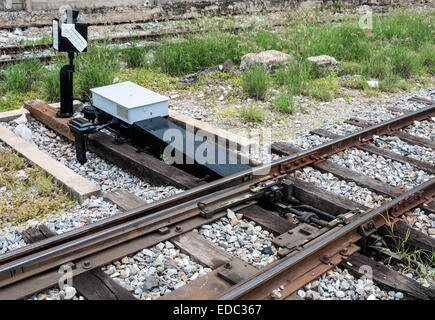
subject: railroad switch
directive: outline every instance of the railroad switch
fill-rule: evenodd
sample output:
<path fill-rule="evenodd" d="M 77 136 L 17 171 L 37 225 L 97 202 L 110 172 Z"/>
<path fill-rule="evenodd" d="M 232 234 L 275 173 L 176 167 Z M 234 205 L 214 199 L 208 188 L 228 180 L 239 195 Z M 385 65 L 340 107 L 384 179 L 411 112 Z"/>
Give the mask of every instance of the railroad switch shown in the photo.
<path fill-rule="evenodd" d="M 160 157 L 166 157 L 170 163 L 200 178 L 197 182 L 213 180 L 231 175 L 252 168 L 227 151 L 216 146 L 213 141 L 205 140 L 190 130 L 182 128 L 168 119 L 168 112 L 169 98 L 147 89 L 134 83 L 128 81 L 107 86 L 90 89 L 92 93 L 92 99 L 85 95 L 80 101 L 91 103 L 82 110 L 84 118 L 74 119 L 69 122 L 70 129 L 77 139 L 76 149 L 77 153 L 77 160 L 83 164 L 86 160 L 86 141 L 89 135 L 105 129 L 113 133 L 115 137 L 114 144 L 132 143 L 141 152 L 146 151 Z"/>
<path fill-rule="evenodd" d="M 78 20 L 79 10 L 75 9 L 66 9 L 66 18 L 52 20 L 53 48 L 58 51 L 68 53 L 69 63 L 60 69 L 60 109 L 56 117 L 63 118 L 69 118 L 73 116 L 73 100 L 91 104 L 84 107 L 82 111 L 84 118 L 71 120 L 68 124 L 76 139 L 76 152 L 77 160 L 83 165 L 86 161 L 86 149 L 88 136 L 105 128 L 115 135 L 115 144 L 121 144 L 131 142 L 138 147 L 140 152 L 148 151 L 158 156 L 164 155 L 170 157 L 175 153 L 173 161 L 180 168 L 200 178 L 198 182 L 212 180 L 228 176 L 252 168 L 235 156 L 215 145 L 214 141 L 204 141 L 204 137 L 200 137 L 196 134 L 180 127 L 167 119 L 168 115 L 169 98 L 142 87 L 129 81 L 91 89 L 92 98 L 86 94 L 79 98 L 74 98 L 73 89 L 74 58 L 77 53 L 87 52 L 88 44 L 88 24 Z"/>

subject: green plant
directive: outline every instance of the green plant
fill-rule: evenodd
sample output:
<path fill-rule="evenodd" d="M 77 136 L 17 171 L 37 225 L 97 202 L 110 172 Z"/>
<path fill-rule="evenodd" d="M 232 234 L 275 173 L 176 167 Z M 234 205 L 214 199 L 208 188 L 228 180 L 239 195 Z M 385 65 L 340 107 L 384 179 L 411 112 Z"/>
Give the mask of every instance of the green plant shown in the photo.
<path fill-rule="evenodd" d="M 263 121 L 265 117 L 263 112 L 258 106 L 252 105 L 247 107 L 243 106 L 239 109 L 239 114 L 242 119 L 246 121 L 259 122 Z"/>
<path fill-rule="evenodd" d="M 403 78 L 409 78 L 411 75 L 421 73 L 423 69 L 422 62 L 420 57 L 415 51 L 409 50 L 403 50 L 403 47 L 399 46 L 395 46 L 390 52 L 392 68 L 393 73 Z"/>
<path fill-rule="evenodd" d="M 362 68 L 360 63 L 356 62 L 352 62 L 344 61 L 343 63 L 342 61 L 343 69 L 343 73 L 345 74 L 349 74 L 353 75 L 357 74 L 361 74 L 361 72 Z"/>
<path fill-rule="evenodd" d="M 295 110 L 294 102 L 293 97 L 288 91 L 289 90 L 285 90 L 281 91 L 277 98 L 274 99 L 274 104 L 276 109 L 280 112 L 284 113 L 293 114 Z"/>
<path fill-rule="evenodd" d="M 339 0 L 337 1 L 338 0 L 333 0 L 332 4 L 331 5 L 332 9 L 333 9 L 340 12 L 345 8 L 345 3 L 344 5 L 343 1 Z"/>
<path fill-rule="evenodd" d="M 42 87 L 45 98 L 50 102 L 55 102 L 60 101 L 60 84 L 59 71 L 61 66 L 59 65 L 55 65 L 55 67 L 51 68 L 51 70 L 46 71 L 45 78 L 44 76 Z"/>
<path fill-rule="evenodd" d="M 320 101 L 328 101 L 336 97 L 339 91 L 338 80 L 337 76 L 332 72 L 328 77 L 314 80 L 310 82 L 306 89 L 305 93 Z"/>
<path fill-rule="evenodd" d="M 21 93 L 14 91 L 8 91 L 1 94 L 0 99 L 0 112 L 18 109 L 22 106 L 24 101 L 29 100 L 37 99 L 40 98 L 40 94 L 36 92 L 32 91 L 27 92 L 25 93 Z"/>
<path fill-rule="evenodd" d="M 41 218 L 48 214 L 56 214 L 72 208 L 76 205 L 61 188 L 54 182 L 52 177 L 46 175 L 40 168 L 34 168 L 26 161 L 9 148 L 0 149 L 0 166 L 3 170 L 0 176 L 0 185 L 6 188 L 6 192 L 2 193 L 2 197 L 0 197 L 0 222 L 24 222 L 30 219 Z M 18 171 L 24 172 L 24 175 L 17 175 Z"/>
<path fill-rule="evenodd" d="M 421 48 L 420 52 L 420 56 L 421 62 L 422 65 L 427 67 L 429 72 L 433 74 L 435 74 L 435 45 L 433 44 L 427 43 Z"/>
<path fill-rule="evenodd" d="M 133 68 L 144 67 L 147 65 L 146 51 L 144 47 L 140 46 L 139 46 L 137 42 L 133 42 L 131 46 L 127 48 L 125 48 L 122 52 L 122 56 L 126 63 L 129 68 Z"/>
<path fill-rule="evenodd" d="M 280 85 L 285 85 L 291 94 L 298 94 L 302 92 L 310 79 L 310 68 L 308 64 L 304 63 L 294 63 L 281 68 L 275 73 L 274 77 L 276 82 Z"/>
<path fill-rule="evenodd" d="M 136 68 L 132 69 L 127 69 L 121 70 L 118 74 L 120 80 L 125 81 L 130 81 L 138 84 L 147 88 L 154 88 L 161 92 L 173 90 L 177 89 L 177 78 L 168 75 L 162 72 L 157 71 L 146 68 Z"/>
<path fill-rule="evenodd" d="M 390 219 L 388 212 L 383 217 L 386 222 L 388 230 L 388 234 L 381 240 L 382 246 L 381 248 L 386 248 L 387 251 L 400 258 L 400 259 L 407 264 L 403 272 L 407 272 L 413 269 L 414 266 L 424 266 L 424 270 L 431 270 L 435 264 L 435 250 L 429 251 L 421 249 L 411 249 L 408 243 L 411 231 L 411 228 L 408 228 L 403 238 L 395 235 L 394 230 L 394 223 Z M 391 263 L 391 256 L 388 260 L 389 263 Z M 419 272 L 420 267 L 415 270 Z"/>
<path fill-rule="evenodd" d="M 3 76 L 3 83 L 2 88 L 6 91 L 13 91 L 17 92 L 24 93 L 33 89 L 41 77 L 42 69 L 43 67 L 40 61 L 36 59 L 30 59 L 16 65 L 12 65 L 5 70 Z"/>
<path fill-rule="evenodd" d="M 264 67 L 260 66 L 261 65 L 256 65 L 249 69 L 242 77 L 242 83 L 243 91 L 251 97 L 255 98 L 258 100 L 263 100 L 266 96 L 267 91 L 269 87 L 270 79 L 268 74 Z"/>
<path fill-rule="evenodd" d="M 101 46 L 95 46 L 90 48 L 88 53 L 83 55 L 79 55 L 77 60 L 77 71 L 75 74 L 77 79 L 76 84 L 77 84 L 76 88 L 79 92 L 75 94 L 88 93 L 91 88 L 93 88 L 113 84 L 116 73 L 120 67 L 118 61 L 118 51 L 109 49 L 105 44 Z"/>
<path fill-rule="evenodd" d="M 385 50 L 374 55 L 363 62 L 362 70 L 363 74 L 374 78 L 381 79 L 381 80 L 391 76 L 393 73 L 393 67 L 391 62 L 391 58 L 386 54 Z"/>
<path fill-rule="evenodd" d="M 174 75 L 182 75 L 195 72 L 218 65 L 228 59 L 232 59 L 234 63 L 238 63 L 240 60 L 242 48 L 239 44 L 239 38 L 228 33 L 214 32 L 198 35 L 189 35 L 184 38 L 170 39 L 170 38 L 163 40 L 161 44 L 155 49 L 153 63 L 155 67 L 160 68 L 165 72 Z"/>

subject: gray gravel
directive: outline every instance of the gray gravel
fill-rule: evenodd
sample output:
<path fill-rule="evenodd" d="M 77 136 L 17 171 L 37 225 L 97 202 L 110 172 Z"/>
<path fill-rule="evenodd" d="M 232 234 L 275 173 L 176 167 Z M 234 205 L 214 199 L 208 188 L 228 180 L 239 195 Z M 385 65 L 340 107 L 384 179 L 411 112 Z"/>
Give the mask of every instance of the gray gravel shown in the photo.
<path fill-rule="evenodd" d="M 384 158 L 385 157 L 370 154 L 354 148 L 350 148 L 340 154 L 336 154 L 330 157 L 331 161 L 347 167 L 351 169 L 372 177 L 380 181 L 402 189 L 408 190 L 432 178 L 433 176 L 415 168 L 406 162 L 406 164 Z"/>
<path fill-rule="evenodd" d="M 428 139 L 435 140 L 435 117 L 433 117 L 430 122 L 429 120 L 423 121 L 415 121 L 412 125 L 400 131 L 403 131 L 416 136 Z"/>
<path fill-rule="evenodd" d="M 414 228 L 419 230 L 426 234 L 427 234 L 435 238 L 435 234 L 430 234 L 429 229 L 434 228 L 435 228 L 435 214 L 426 212 L 420 208 L 416 208 L 406 214 L 405 221 L 409 224 Z"/>
<path fill-rule="evenodd" d="M 139 252 L 133 256 L 126 257 L 103 268 L 103 270 L 140 299 L 154 299 L 188 283 L 211 270 L 194 262 L 187 256 L 176 250 L 170 241 Z M 172 195 L 180 190 L 170 187 L 154 187 L 110 164 L 92 154 L 88 154 L 89 162 L 83 167 L 75 161 L 73 145 L 37 122 L 31 122 L 29 126 L 35 134 L 34 140 L 40 149 L 48 153 L 88 179 L 97 183 L 106 191 L 113 191 L 119 188 L 124 188 L 150 202 Z M 232 254 L 253 265 L 260 268 L 277 259 L 276 252 L 280 249 L 273 246 L 270 240 L 272 235 L 255 224 L 236 214 L 236 222 L 230 211 L 228 216 L 210 225 L 206 225 L 195 231 Z M 400 163 L 369 154 L 353 148 L 340 155 L 334 155 L 331 160 L 384 182 L 405 189 L 409 189 L 431 178 L 428 174 L 409 165 Z M 297 293 L 305 299 L 403 299 L 403 294 L 399 292 L 384 292 L 369 280 L 355 279 L 344 269 L 335 268 Z M 77 207 L 74 212 L 54 217 L 47 217 L 45 223 L 52 223 L 50 227 L 60 233 L 117 213 L 117 210 L 100 199 L 94 198 Z M 323 174 L 311 168 L 299 172 L 301 178 L 308 180 L 323 188 L 342 195 L 371 207 L 377 206 L 386 199 L 354 184 L 342 181 L 331 175 Z M 4 230 L 0 234 L 0 251 L 4 246 L 8 252 L 24 243 L 17 233 L 23 228 L 36 225 L 39 221 L 28 221 L 25 226 L 3 225 Z M 375 119 L 382 121 L 398 115 L 381 106 L 360 105 L 353 110 L 354 116 L 364 119 Z M 35 299 L 83 299 L 71 287 L 64 290 L 52 289 L 33 297 Z M 303 131 L 291 142 L 305 149 L 321 144 L 330 140 Z M 407 216 L 414 221 L 414 225 L 425 232 L 434 227 L 434 217 L 416 209 Z M 322 127 L 338 134 L 346 134 L 360 129 L 350 125 L 324 123 Z M 422 124 L 416 123 L 406 129 L 424 136 L 432 132 L 433 122 L 426 121 Z M 411 110 L 427 106 L 423 104 L 407 102 L 409 96 L 400 98 L 390 105 Z M 435 96 L 435 87 L 412 94 L 423 96 Z M 425 286 L 430 285 L 425 278 L 410 274 Z M 419 156 L 424 157 L 425 149 L 414 152 Z M 280 288 L 276 288 L 274 295 L 279 295 Z M 13 123 L 3 125 L 13 129 Z M 392 141 L 402 147 L 402 142 Z M 202 108 L 194 108 L 195 112 L 199 112 Z M 205 116 L 197 113 L 198 119 Z"/>
<path fill-rule="evenodd" d="M 102 268 L 108 275 L 133 294 L 136 298 L 148 300 L 155 299 L 181 287 L 211 271 L 211 269 L 203 266 L 195 262 L 187 255 L 182 253 L 176 248 L 172 242 L 168 241 L 164 243 L 160 243 L 150 248 L 141 251 L 130 257 L 125 257 L 120 261 L 116 261 L 109 265 Z"/>
<path fill-rule="evenodd" d="M 331 139 L 324 137 L 323 137 L 316 135 L 312 135 L 309 131 L 305 131 L 300 133 L 299 132 L 298 136 L 288 142 L 292 143 L 305 150 L 309 149 L 327 142 L 331 140 Z"/>
<path fill-rule="evenodd" d="M 101 198 L 92 197 L 92 198 L 85 200 L 80 206 L 78 203 L 73 211 L 64 213 L 57 215 L 48 215 L 42 220 L 31 219 L 17 226 L 15 226 L 10 223 L 4 223 L 0 231 L 0 254 L 22 247 L 27 245 L 21 237 L 20 233 L 25 230 L 39 225 L 44 224 L 51 230 L 59 234 L 87 225 L 108 217 L 118 214 L 120 211 L 113 204 L 106 202 Z"/>
<path fill-rule="evenodd" d="M 322 173 L 309 166 L 299 170 L 295 171 L 292 175 L 308 182 L 312 183 L 321 188 L 327 190 L 364 205 L 373 208 L 380 206 L 383 202 L 391 200 L 391 198 L 379 195 L 365 188 L 359 187 L 356 183 L 343 181 L 330 173 Z"/>
<path fill-rule="evenodd" d="M 252 221 L 248 221 L 240 214 L 236 214 L 230 210 L 227 215 L 214 223 L 210 225 L 203 225 L 199 230 L 195 230 L 208 240 L 222 248 L 226 251 L 242 260 L 247 262 L 258 268 L 261 268 L 277 259 L 277 251 L 281 248 L 276 248 L 271 241 L 273 235 Z"/>
<path fill-rule="evenodd" d="M 427 104 L 417 102 L 407 101 L 412 97 L 417 96 L 435 99 L 435 88 L 422 89 L 412 93 L 397 97 L 392 101 L 381 105 L 376 103 L 361 101 L 352 101 L 352 112 L 349 116 L 363 119 L 374 124 L 400 116 L 401 113 L 394 112 L 388 109 L 388 107 L 394 107 L 412 111 L 422 108 L 427 107 Z M 297 145 L 303 149 L 308 149 L 327 142 L 331 139 L 310 134 L 308 129 L 297 133 L 295 137 L 283 140 Z M 323 119 L 323 123 L 319 127 L 325 129 L 337 134 L 347 134 L 361 130 L 361 128 L 341 122 L 331 124 L 327 119 Z M 434 121 L 424 121 L 408 127 L 411 131 L 408 133 L 420 132 L 419 136 L 433 139 L 435 134 L 434 125 Z M 414 126 L 421 127 L 413 129 Z"/>
<path fill-rule="evenodd" d="M 417 145 L 412 145 L 407 143 L 403 141 L 399 138 L 395 136 L 384 136 L 380 137 L 376 136 L 374 138 L 374 144 L 379 147 L 383 149 L 390 150 L 396 153 L 412 158 L 432 164 L 435 164 L 435 153 L 432 149 Z"/>
<path fill-rule="evenodd" d="M 323 129 L 330 131 L 335 134 L 342 135 L 348 135 L 350 134 L 361 130 L 361 128 L 356 126 L 344 123 L 341 123 L 337 124 L 327 124 L 322 126 L 322 130 Z"/>
<path fill-rule="evenodd" d="M 353 112 L 353 117 L 355 117 L 372 122 L 373 123 L 377 123 L 388 120 L 392 118 L 396 117 L 400 114 L 387 109 L 387 107 L 394 107 L 410 111 L 415 111 L 418 109 L 427 107 L 428 105 L 424 103 L 409 101 L 409 99 L 415 96 L 422 97 L 430 98 L 435 100 L 435 88 L 431 87 L 433 88 L 421 89 L 411 94 L 404 95 L 399 97 L 393 101 L 387 104 L 380 106 L 371 107 L 361 106 L 357 107 Z"/>
<path fill-rule="evenodd" d="M 87 152 L 88 162 L 83 166 L 75 159 L 75 149 L 72 143 L 63 138 L 37 121 L 30 121 L 25 125 L 32 130 L 33 141 L 39 149 L 48 154 L 85 178 L 95 183 L 101 187 L 103 193 L 120 189 L 126 189 L 149 203 L 168 197 L 182 191 L 170 186 L 154 186 L 132 175 L 118 167 L 104 160 L 92 153 Z M 19 233 L 28 228 L 34 227 L 40 224 L 46 224 L 51 230 L 60 234 L 117 214 L 119 210 L 113 205 L 100 198 L 93 197 L 88 199 L 81 205 L 77 204 L 75 210 L 57 215 L 48 215 L 41 221 L 34 219 L 19 225 L 13 225 L 9 223 L 5 223 L 0 230 L 0 254 L 26 245 Z M 0 124 L 12 130 L 18 126 L 14 121 L 8 123 L 2 122 Z"/>
<path fill-rule="evenodd" d="M 335 268 L 322 275 L 322 276 L 308 284 L 297 292 L 300 297 L 306 300 L 400 300 L 404 298 L 404 294 L 401 292 L 389 291 L 381 290 L 372 280 L 365 277 L 357 278 L 350 274 L 348 270 L 335 267 Z"/>
<path fill-rule="evenodd" d="M 200 277 L 208 273 L 212 270 L 193 261 L 189 256 L 182 253 L 174 247 L 173 242 L 167 241 L 164 243 L 160 243 L 152 247 L 142 250 L 131 256 L 127 256 L 102 268 L 102 270 L 116 282 L 130 292 L 137 298 L 143 300 L 154 300 L 195 280 Z M 65 300 L 65 289 L 54 288 L 35 295 L 30 299 L 47 300 Z M 72 300 L 84 299 L 76 294 Z"/>
<path fill-rule="evenodd" d="M 182 191 L 171 186 L 153 186 L 141 179 L 134 176 L 129 173 L 92 153 L 87 152 L 87 162 L 82 166 L 76 159 L 75 152 L 75 148 L 73 144 L 53 131 L 37 121 L 31 121 L 26 124 L 31 130 L 34 136 L 33 140 L 36 144 L 38 148 L 77 173 L 100 186 L 103 193 L 120 189 L 125 189 L 149 203 L 175 194 Z M 3 123 L 1 125 L 13 130 L 16 126 L 15 122 Z"/>

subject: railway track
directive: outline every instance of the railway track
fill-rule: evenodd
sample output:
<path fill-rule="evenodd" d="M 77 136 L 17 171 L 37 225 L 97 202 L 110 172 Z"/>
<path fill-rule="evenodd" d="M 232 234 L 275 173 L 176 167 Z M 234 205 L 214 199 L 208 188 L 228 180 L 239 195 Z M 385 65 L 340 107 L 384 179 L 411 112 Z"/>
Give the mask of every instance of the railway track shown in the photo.
<path fill-rule="evenodd" d="M 202 29 L 196 30 L 183 30 L 154 32 L 138 32 L 137 34 L 117 35 L 112 37 L 108 37 L 91 39 L 90 42 L 93 44 L 105 43 L 110 44 L 122 44 L 131 41 L 143 41 L 150 42 L 145 45 L 146 48 L 150 48 L 156 45 L 162 39 L 166 37 L 178 37 L 190 34 L 198 34 L 206 32 L 211 30 Z M 58 56 L 52 52 L 50 55 L 42 54 L 43 52 L 52 48 L 52 43 L 43 43 L 41 44 L 34 44 L 0 47 L 0 55 L 8 55 L 12 57 L 10 59 L 0 60 L 0 67 L 6 65 L 19 63 L 33 57 L 25 57 L 19 56 L 26 52 L 32 52 L 34 58 L 36 58 L 43 62 L 51 61 Z M 253 30 L 254 26 L 248 26 L 244 27 L 230 27 L 219 29 L 220 32 L 239 33 L 245 31 Z M 285 26 L 285 23 L 276 23 L 266 26 L 269 28 Z"/>
<path fill-rule="evenodd" d="M 360 130 L 350 135 L 340 136 L 318 130 L 313 132 L 334 138 L 330 141 L 305 151 L 284 143 L 273 144 L 272 151 L 283 156 L 269 165 L 262 165 L 234 175 L 189 189 L 182 193 L 154 203 L 141 205 L 128 199 L 127 195 L 116 200 L 124 204 L 125 212 L 90 225 L 59 235 L 46 230 L 38 230 L 28 233 L 29 245 L 0 255 L 0 299 L 23 299 L 56 285 L 59 280 L 59 268 L 66 265 L 71 268 L 78 292 L 89 299 L 135 299 L 130 293 L 112 281 L 100 267 L 159 243 L 170 240 L 181 250 L 213 271 L 162 297 L 164 299 L 292 299 L 296 290 L 347 259 L 362 260 L 354 253 L 367 251 L 373 241 L 379 240 L 378 231 L 384 229 L 389 220 L 399 225 L 401 216 L 414 208 L 424 205 L 424 210 L 435 213 L 435 167 L 431 164 L 372 146 L 374 137 L 397 136 L 411 144 L 433 146 L 433 141 L 406 134 L 400 131 L 418 121 L 433 121 L 435 106 L 431 100 L 418 99 L 428 106 L 375 125 L 360 122 Z M 279 249 L 276 255 L 277 260 L 258 269 L 241 259 L 230 255 L 192 230 L 211 224 L 227 215 L 228 210 L 243 215 L 244 219 L 253 221 L 272 234 L 272 243 Z M 328 157 L 355 147 L 401 162 L 406 162 L 430 173 L 433 177 L 408 191 L 393 187 L 329 161 Z M 372 209 L 294 177 L 294 171 L 308 166 L 313 166 L 381 194 L 390 196 L 392 200 Z M 402 290 L 412 298 L 433 299 L 435 295 L 433 290 L 421 287 L 407 279 L 401 279 L 407 283 Z M 434 240 L 413 229 L 415 246 L 433 250 Z M 109 295 L 95 295 L 98 290 L 87 284 L 92 278 L 96 286 L 111 287 Z M 277 288 L 281 288 L 279 298 L 271 293 Z"/>

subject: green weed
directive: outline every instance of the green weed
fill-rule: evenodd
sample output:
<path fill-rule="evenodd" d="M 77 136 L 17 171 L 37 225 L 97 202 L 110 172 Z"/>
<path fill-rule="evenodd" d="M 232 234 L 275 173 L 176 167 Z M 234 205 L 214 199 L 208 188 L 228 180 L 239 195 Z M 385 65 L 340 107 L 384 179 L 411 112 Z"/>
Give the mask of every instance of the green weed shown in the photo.
<path fill-rule="evenodd" d="M 295 110 L 294 102 L 293 97 L 287 90 L 282 90 L 278 97 L 274 99 L 274 103 L 276 110 L 277 110 L 282 113 L 293 114 Z"/>
<path fill-rule="evenodd" d="M 260 122 L 264 120 L 265 116 L 264 117 L 264 113 L 258 106 L 252 105 L 247 107 L 246 106 L 242 106 L 239 110 L 239 114 L 242 119 L 249 122 Z"/>
<path fill-rule="evenodd" d="M 270 79 L 268 74 L 264 67 L 258 65 L 253 67 L 246 72 L 242 77 L 242 83 L 243 91 L 250 96 L 258 100 L 263 100 L 266 96 L 266 94 L 270 84 Z"/>

